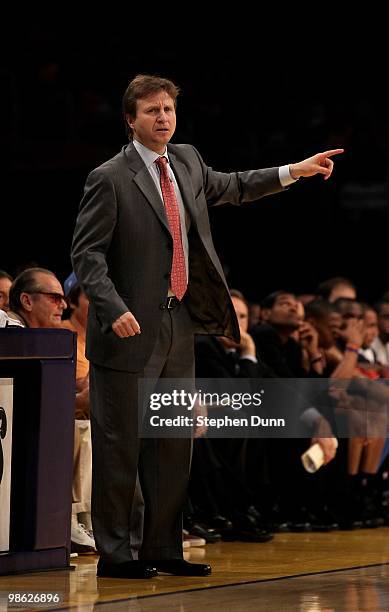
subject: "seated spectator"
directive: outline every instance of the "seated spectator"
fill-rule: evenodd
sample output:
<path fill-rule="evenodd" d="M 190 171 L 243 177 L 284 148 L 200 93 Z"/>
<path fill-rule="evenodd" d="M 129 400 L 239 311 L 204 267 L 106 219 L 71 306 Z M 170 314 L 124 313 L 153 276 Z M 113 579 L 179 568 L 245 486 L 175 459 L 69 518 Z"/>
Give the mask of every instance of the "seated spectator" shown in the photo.
<path fill-rule="evenodd" d="M 378 325 L 378 318 L 376 310 L 367 304 L 362 304 L 364 311 L 364 335 L 362 347 L 359 351 L 359 359 L 358 359 L 360 366 L 363 364 L 369 364 L 371 371 L 377 371 L 375 367 L 374 367 L 378 362 L 376 353 L 372 345 L 374 341 L 377 337 L 379 332 Z M 364 365 L 365 372 L 366 371 L 370 370 Z"/>
<path fill-rule="evenodd" d="M 349 527 L 361 526 L 376 527 L 383 524 L 382 509 L 377 501 L 376 490 L 377 473 L 384 445 L 387 420 L 387 406 L 389 399 L 389 388 L 374 382 L 380 376 L 379 368 L 374 365 L 375 353 L 369 349 L 377 330 L 377 319 L 371 308 L 349 298 L 339 298 L 333 305 L 342 317 L 342 323 L 337 332 L 338 337 L 337 344 L 342 356 L 338 365 L 332 373 L 330 378 L 338 380 L 342 385 L 335 385 L 331 392 L 338 398 L 337 411 L 338 416 L 347 418 L 350 435 L 347 446 L 347 480 L 344 485 L 343 498 L 343 509 L 348 518 Z"/>
<path fill-rule="evenodd" d="M 313 325 L 318 333 L 318 344 L 320 348 L 326 350 L 330 348 L 334 345 L 334 339 L 331 327 L 331 315 L 333 310 L 330 304 L 322 298 L 318 298 L 305 305 L 305 320 Z M 341 318 L 339 315 L 339 325 L 340 327 Z"/>
<path fill-rule="evenodd" d="M 26 327 L 33 328 L 61 328 L 61 322 L 62 314 L 66 306 L 66 302 L 61 285 L 53 272 L 42 268 L 32 268 L 24 271 L 16 277 L 11 286 L 9 296 L 9 303 L 10 307 L 9 316 L 16 319 Z"/>
<path fill-rule="evenodd" d="M 63 327 L 77 333 L 76 397 L 75 410 L 75 434 L 73 474 L 72 532 L 76 536 L 72 541 L 72 551 L 84 555 L 95 550 L 78 542 L 77 531 L 84 528 L 92 537 L 91 506 L 92 466 L 92 454 L 90 416 L 89 385 L 89 362 L 85 356 L 86 330 L 89 301 L 73 273 L 64 281 L 64 288 L 71 316 L 61 322 Z"/>
<path fill-rule="evenodd" d="M 260 483 L 266 470 L 266 457 L 265 440 L 225 439 L 205 439 L 195 439 L 190 485 L 191 500 L 196 509 L 203 514 L 203 519 L 208 526 L 221 528 L 223 539 L 256 542 L 267 542 L 273 538 L 272 534 L 262 525 L 259 513 L 253 506 L 253 495 L 247 487 L 247 477 L 253 466 L 247 464 L 255 462 L 256 478 Z M 245 298 L 239 291 L 231 290 L 230 292 L 240 327 L 241 339 L 239 345 L 227 338 L 211 336 L 198 336 L 195 346 L 196 368 L 196 378 L 260 378 L 266 375 L 268 368 L 256 358 L 255 344 L 248 331 L 249 310 Z M 222 529 L 227 524 L 229 529 Z"/>
<path fill-rule="evenodd" d="M 321 375 L 323 371 L 323 360 L 318 348 L 318 334 L 311 324 L 301 320 L 303 310 L 299 312 L 299 304 L 294 295 L 284 291 L 277 291 L 268 296 L 262 303 L 262 318 L 264 323 L 251 330 L 259 354 L 264 361 L 274 372 L 279 377 L 291 378 L 306 377 L 309 373 Z M 305 365 L 303 347 L 306 352 L 309 363 Z M 298 331 L 299 342 L 293 337 Z"/>
<path fill-rule="evenodd" d="M 306 313 L 306 321 L 313 325 L 318 334 L 318 343 L 319 349 L 324 357 L 324 367 L 323 374 L 328 377 L 331 376 L 334 370 L 344 358 L 343 352 L 339 349 L 336 343 L 339 338 L 345 334 L 342 315 L 334 310 L 334 307 L 326 300 L 319 298 L 306 305 L 305 309 Z"/>
<path fill-rule="evenodd" d="M 63 312 L 67 305 L 61 285 L 53 272 L 42 268 L 31 268 L 24 271 L 15 278 L 10 290 L 10 311 L 9 315 L 16 319 L 25 326 L 31 328 L 63 328 L 62 317 Z M 95 545 L 94 540 L 83 526 L 74 520 L 74 515 L 72 515 L 71 538 L 72 552 L 95 552 Z M 78 446 L 76 437 L 76 447 Z"/>
<path fill-rule="evenodd" d="M 262 316 L 264 323 L 251 330 L 258 354 L 279 378 L 302 378 L 322 376 L 324 367 L 323 355 L 319 349 L 319 334 L 310 322 L 302 321 L 302 310 L 293 294 L 281 290 L 273 293 L 262 301 Z M 306 513 L 306 508 L 309 502 L 311 481 L 307 482 L 306 475 L 301 467 L 300 456 L 306 449 L 307 441 L 302 439 L 271 440 L 273 483 L 277 487 L 272 496 L 281 508 L 281 521 L 286 520 L 293 531 L 307 531 L 313 528 L 327 530 L 335 523 L 329 514 L 318 516 L 319 510 L 315 507 L 315 515 Z M 336 451 L 332 430 L 326 415 L 315 409 L 313 414 L 307 407 L 312 404 L 308 397 L 301 397 L 302 420 L 312 414 L 316 432 L 311 441 L 321 444 L 327 463 L 334 458 Z"/>
<path fill-rule="evenodd" d="M 376 310 L 378 317 L 378 334 L 372 343 L 372 348 L 375 352 L 378 362 L 387 366 L 389 365 L 389 300 L 383 299 L 376 304 Z"/>
<path fill-rule="evenodd" d="M 86 295 L 78 283 L 73 272 L 66 280 L 64 284 L 65 293 L 70 311 L 70 317 L 62 321 L 63 327 L 77 333 L 77 352 L 76 385 L 77 391 L 76 400 L 76 419 L 83 420 L 90 418 L 89 407 L 89 362 L 85 356 L 86 330 L 89 301 Z"/>

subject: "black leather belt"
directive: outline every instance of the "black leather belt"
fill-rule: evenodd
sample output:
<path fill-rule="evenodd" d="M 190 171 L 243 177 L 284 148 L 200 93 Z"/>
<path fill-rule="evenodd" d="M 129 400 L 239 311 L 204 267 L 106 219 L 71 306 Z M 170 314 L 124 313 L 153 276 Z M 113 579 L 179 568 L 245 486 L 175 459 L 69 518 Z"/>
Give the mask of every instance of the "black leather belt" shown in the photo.
<path fill-rule="evenodd" d="M 161 310 L 166 310 L 164 309 L 170 310 L 174 309 L 176 306 L 180 304 L 180 300 L 174 296 L 169 296 L 164 303 L 161 304 L 160 307 Z"/>

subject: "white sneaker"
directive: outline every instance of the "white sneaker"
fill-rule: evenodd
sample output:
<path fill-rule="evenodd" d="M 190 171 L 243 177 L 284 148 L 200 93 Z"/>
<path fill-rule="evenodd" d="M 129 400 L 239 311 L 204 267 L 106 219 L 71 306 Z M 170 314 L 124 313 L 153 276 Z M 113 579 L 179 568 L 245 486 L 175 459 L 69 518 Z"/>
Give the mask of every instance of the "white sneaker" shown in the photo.
<path fill-rule="evenodd" d="M 206 544 L 206 540 L 200 537 L 190 534 L 187 530 L 183 530 L 183 542 L 184 544 L 188 544 L 188 547 L 192 548 L 193 547 L 198 547 L 205 546 Z"/>
<path fill-rule="evenodd" d="M 71 552 L 76 552 L 79 554 L 90 554 L 96 552 L 95 541 L 89 534 L 82 523 L 78 523 L 72 516 L 71 535 Z"/>
<path fill-rule="evenodd" d="M 84 525 L 87 531 L 91 535 L 92 539 L 94 534 L 89 532 L 92 532 L 92 528 L 91 513 L 89 512 L 79 512 L 81 513 L 77 513 L 77 520 L 79 523 Z"/>

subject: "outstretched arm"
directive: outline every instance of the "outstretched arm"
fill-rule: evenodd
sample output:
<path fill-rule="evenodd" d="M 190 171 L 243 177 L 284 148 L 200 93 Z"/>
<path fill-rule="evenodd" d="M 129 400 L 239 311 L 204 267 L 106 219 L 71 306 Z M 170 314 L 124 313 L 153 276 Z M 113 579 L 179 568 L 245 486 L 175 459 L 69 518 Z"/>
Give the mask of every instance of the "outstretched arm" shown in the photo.
<path fill-rule="evenodd" d="M 334 165 L 333 161 L 330 158 L 335 155 L 343 153 L 345 149 L 334 149 L 336 150 L 331 150 L 321 153 L 315 155 L 300 162 L 289 165 L 289 170 L 292 178 L 297 179 L 301 177 L 310 177 L 319 174 L 324 174 L 324 180 L 328 180 L 332 173 Z"/>

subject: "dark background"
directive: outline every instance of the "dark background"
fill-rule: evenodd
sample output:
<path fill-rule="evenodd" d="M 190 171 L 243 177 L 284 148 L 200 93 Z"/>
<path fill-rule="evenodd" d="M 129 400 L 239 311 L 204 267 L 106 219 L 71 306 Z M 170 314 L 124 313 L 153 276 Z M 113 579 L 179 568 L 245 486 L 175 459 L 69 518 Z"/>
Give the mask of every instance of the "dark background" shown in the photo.
<path fill-rule="evenodd" d="M 173 142 L 190 142 L 198 148 L 207 164 L 221 171 L 245 170 L 297 161 L 327 148 L 345 147 L 346 153 L 336 160 L 336 171 L 328 183 L 320 177 L 301 181 L 285 193 L 272 196 L 244 209 L 227 206 L 210 211 L 214 240 L 232 286 L 241 289 L 252 301 L 283 287 L 298 292 L 312 292 L 320 281 L 335 275 L 345 275 L 355 282 L 362 298 L 373 301 L 389 288 L 387 261 L 389 218 L 388 191 L 389 131 L 388 97 L 381 67 L 350 50 L 350 57 L 330 62 L 305 63 L 292 62 L 286 49 L 277 54 L 272 46 L 260 50 L 249 45 L 217 44 L 193 55 L 186 46 L 148 43 L 132 51 L 133 31 L 108 27 L 86 33 L 81 27 L 63 31 L 58 28 L 21 27 L 1 58 L 0 126 L 2 182 L 0 267 L 12 273 L 31 260 L 56 272 L 62 282 L 71 271 L 69 252 L 78 205 L 88 171 L 112 156 L 127 142 L 121 116 L 121 97 L 130 79 L 141 72 L 170 77 L 183 89 L 178 102 L 178 126 Z"/>

